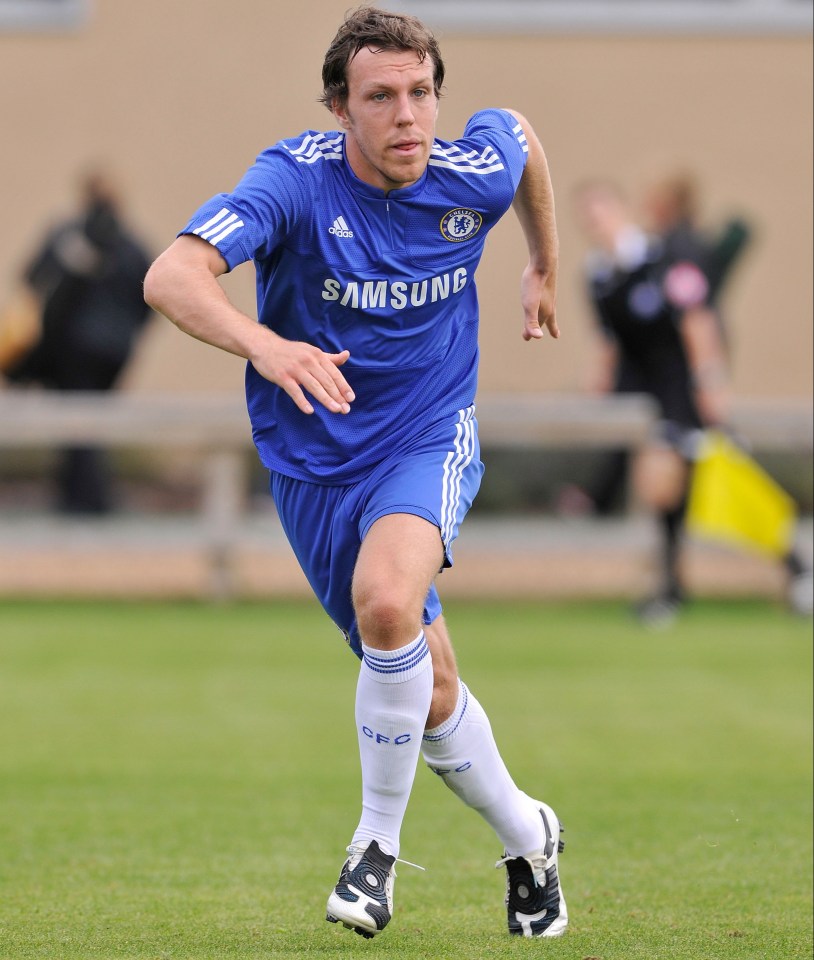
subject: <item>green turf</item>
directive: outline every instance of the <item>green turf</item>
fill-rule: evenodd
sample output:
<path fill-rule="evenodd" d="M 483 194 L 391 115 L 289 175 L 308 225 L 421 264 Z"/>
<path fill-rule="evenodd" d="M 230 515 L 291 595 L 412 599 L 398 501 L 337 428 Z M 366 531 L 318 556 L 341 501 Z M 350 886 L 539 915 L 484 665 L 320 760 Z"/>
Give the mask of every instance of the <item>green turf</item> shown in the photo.
<path fill-rule="evenodd" d="M 315 604 L 200 605 L 196 604 L 0 603 L 0 958 L 194 960 L 221 958 L 448 958 L 535 957 L 614 960 L 788 960 L 812 956 L 811 626 L 766 603 L 697 604 L 671 632 L 645 632 L 617 604 L 449 604 L 447 610 L 463 675 L 488 711 L 508 765 L 523 788 L 550 801 L 567 825 L 561 872 L 573 922 L 560 941 L 522 941 L 504 934 L 503 875 L 491 867 L 501 850 L 487 828 L 428 772 L 420 768 L 402 837 L 402 854 L 428 871 L 399 868 L 394 922 L 370 943 L 323 921 L 324 905 L 358 815 L 359 789 L 352 706 L 357 663 Z"/>

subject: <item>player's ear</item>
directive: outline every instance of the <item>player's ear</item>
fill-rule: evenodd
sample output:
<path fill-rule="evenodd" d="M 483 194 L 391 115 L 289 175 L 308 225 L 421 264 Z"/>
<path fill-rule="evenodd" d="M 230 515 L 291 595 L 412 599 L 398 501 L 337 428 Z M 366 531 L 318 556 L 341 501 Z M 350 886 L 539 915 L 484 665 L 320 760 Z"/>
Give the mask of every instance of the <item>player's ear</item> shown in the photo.
<path fill-rule="evenodd" d="M 350 121 L 348 115 L 345 102 L 339 98 L 334 98 L 331 104 L 331 109 L 338 122 L 343 129 L 348 129 L 350 125 Z"/>

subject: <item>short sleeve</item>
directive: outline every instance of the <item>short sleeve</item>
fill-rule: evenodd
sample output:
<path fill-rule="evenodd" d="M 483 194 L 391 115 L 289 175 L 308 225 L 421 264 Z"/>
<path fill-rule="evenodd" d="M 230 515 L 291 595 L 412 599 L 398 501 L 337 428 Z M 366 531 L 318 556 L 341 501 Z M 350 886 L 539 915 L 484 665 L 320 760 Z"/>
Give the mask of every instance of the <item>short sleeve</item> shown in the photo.
<path fill-rule="evenodd" d="M 263 152 L 231 192 L 217 194 L 199 208 L 178 235 L 198 235 L 219 250 L 230 270 L 248 260 L 267 257 L 282 243 L 297 221 L 304 206 L 304 188 L 295 166 L 281 146 L 277 145 Z"/>
<path fill-rule="evenodd" d="M 664 293 L 671 306 L 682 311 L 709 305 L 710 285 L 704 272 L 698 264 L 689 260 L 682 260 L 669 267 L 664 278 Z"/>
<path fill-rule="evenodd" d="M 479 145 L 488 144 L 509 172 L 515 191 L 520 181 L 528 158 L 528 144 L 521 125 L 513 115 L 502 109 L 486 109 L 474 114 L 467 123 L 462 141 L 473 140 Z"/>

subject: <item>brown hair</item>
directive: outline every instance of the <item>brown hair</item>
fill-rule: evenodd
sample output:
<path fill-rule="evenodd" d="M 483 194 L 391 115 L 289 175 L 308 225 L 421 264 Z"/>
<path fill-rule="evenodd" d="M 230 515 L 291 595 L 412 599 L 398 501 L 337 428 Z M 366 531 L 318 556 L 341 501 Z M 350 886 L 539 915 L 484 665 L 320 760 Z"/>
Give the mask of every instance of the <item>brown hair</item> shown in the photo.
<path fill-rule="evenodd" d="M 645 191 L 644 208 L 652 222 L 652 226 L 659 232 L 673 227 L 682 222 L 692 224 L 696 220 L 699 210 L 699 185 L 695 176 L 690 171 L 677 171 L 651 183 Z"/>
<path fill-rule="evenodd" d="M 332 110 L 334 100 L 344 102 L 348 96 L 347 79 L 347 67 L 360 50 L 367 47 L 377 50 L 403 50 L 414 51 L 422 63 L 428 56 L 433 64 L 433 85 L 436 96 L 440 98 L 445 72 L 438 44 L 432 33 L 416 17 L 388 12 L 371 6 L 362 6 L 347 15 L 325 55 L 322 71 L 323 93 L 319 100 Z"/>

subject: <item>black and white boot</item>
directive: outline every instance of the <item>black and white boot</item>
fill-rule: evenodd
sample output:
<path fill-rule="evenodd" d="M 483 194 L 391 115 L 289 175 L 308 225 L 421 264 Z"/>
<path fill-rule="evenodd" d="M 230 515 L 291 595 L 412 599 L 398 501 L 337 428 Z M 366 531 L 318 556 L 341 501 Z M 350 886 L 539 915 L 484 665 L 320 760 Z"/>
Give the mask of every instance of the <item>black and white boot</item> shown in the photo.
<path fill-rule="evenodd" d="M 340 923 L 366 938 L 371 938 L 383 930 L 390 920 L 393 912 L 393 895 L 395 875 L 395 858 L 382 852 L 374 839 L 367 846 L 352 845 L 347 848 L 348 858 L 342 868 L 339 879 L 328 900 L 326 920 L 333 923 Z"/>
<path fill-rule="evenodd" d="M 564 842 L 561 838 L 563 828 L 552 809 L 543 803 L 537 803 L 544 826 L 546 839 L 542 849 L 519 857 L 513 857 L 506 855 L 497 862 L 496 867 L 505 866 L 507 871 L 507 890 L 505 902 L 507 909 L 509 933 L 518 936 L 551 938 L 561 936 L 565 931 L 568 921 L 566 905 L 560 885 L 558 871 L 558 855 L 564 848 Z"/>

